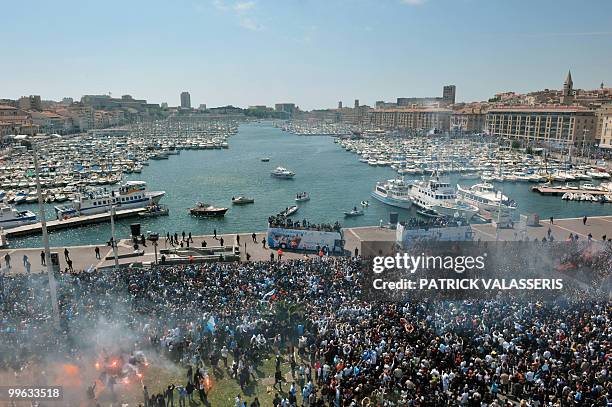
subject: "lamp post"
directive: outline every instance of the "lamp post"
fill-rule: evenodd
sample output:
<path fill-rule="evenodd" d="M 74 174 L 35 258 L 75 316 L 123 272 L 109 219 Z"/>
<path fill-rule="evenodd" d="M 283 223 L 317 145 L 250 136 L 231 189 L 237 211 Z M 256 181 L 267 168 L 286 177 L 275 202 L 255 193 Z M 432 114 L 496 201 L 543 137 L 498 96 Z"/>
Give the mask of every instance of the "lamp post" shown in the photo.
<path fill-rule="evenodd" d="M 159 234 L 157 233 L 153 233 L 149 232 L 148 240 L 151 241 L 154 247 L 155 257 L 155 263 L 157 266 L 158 260 L 157 248 L 158 246 Z"/>
<path fill-rule="evenodd" d="M 113 250 L 114 261 L 114 265 L 115 271 L 119 266 L 117 248 L 117 244 L 115 236 L 115 224 L 114 219 L 115 211 L 115 207 L 112 203 L 111 206 L 110 216 L 111 224 L 111 242 Z"/>
<path fill-rule="evenodd" d="M 60 327 L 59 308 L 57 298 L 57 291 L 54 271 L 51 265 L 51 259 L 49 241 L 44 207 L 40 181 L 38 155 L 35 142 L 31 139 L 26 142 L 30 147 L 34 162 L 36 186 L 39 210 L 41 221 L 45 261 L 45 266 L 47 270 L 52 309 L 55 325 L 58 330 Z"/>

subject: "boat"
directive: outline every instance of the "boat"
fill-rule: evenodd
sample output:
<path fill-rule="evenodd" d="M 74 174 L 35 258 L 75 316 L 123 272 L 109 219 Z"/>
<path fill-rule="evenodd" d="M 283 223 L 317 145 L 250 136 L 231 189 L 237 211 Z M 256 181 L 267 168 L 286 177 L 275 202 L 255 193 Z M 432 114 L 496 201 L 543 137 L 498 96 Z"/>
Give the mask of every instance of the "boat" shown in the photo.
<path fill-rule="evenodd" d="M 139 216 L 143 217 L 147 217 L 166 216 L 169 214 L 169 210 L 166 206 L 158 205 L 153 205 L 146 207 L 144 211 L 138 213 Z"/>
<path fill-rule="evenodd" d="M 268 157 L 262 157 L 261 160 L 263 162 L 269 162 L 270 160 L 270 158 Z"/>
<path fill-rule="evenodd" d="M 271 176 L 278 178 L 286 179 L 290 179 L 294 177 L 295 173 L 283 167 L 279 166 L 271 172 Z"/>
<path fill-rule="evenodd" d="M 459 201 L 474 205 L 483 211 L 495 213 L 501 208 L 503 210 L 514 210 L 517 206 L 515 202 L 510 199 L 500 191 L 495 189 L 493 185 L 489 183 L 479 183 L 468 187 L 462 187 L 461 185 L 457 185 L 457 196 Z"/>
<path fill-rule="evenodd" d="M 58 219 L 62 219 L 75 216 L 99 214 L 102 213 L 110 213 L 111 207 L 115 207 L 116 210 L 143 208 L 152 205 L 157 205 L 166 192 L 162 191 L 146 192 L 146 182 L 142 181 L 127 181 L 116 190 L 96 189 L 76 194 L 70 205 L 60 206 L 55 207 L 56 215 Z"/>
<path fill-rule="evenodd" d="M 368 201 L 364 201 L 362 200 L 360 204 L 361 204 L 362 207 L 367 207 L 369 206 L 369 202 Z"/>
<path fill-rule="evenodd" d="M 420 209 L 431 210 L 441 215 L 448 216 L 459 216 L 469 221 L 479 210 L 478 206 L 459 201 L 457 197 L 455 189 L 447 182 L 438 180 L 438 177 L 433 177 L 427 181 L 416 181 L 410 185 L 409 195 L 414 205 Z"/>
<path fill-rule="evenodd" d="M 345 217 L 353 217 L 360 216 L 364 215 L 364 214 L 363 210 L 358 210 L 356 207 L 352 209 L 354 210 L 344 212 Z"/>
<path fill-rule="evenodd" d="M 280 212 L 280 215 L 286 217 L 290 216 L 297 212 L 297 211 L 299 208 L 296 204 L 285 209 L 284 211 Z"/>
<path fill-rule="evenodd" d="M 32 212 L 27 210 L 23 211 L 18 211 L 14 206 L 10 205 L 0 202 L 0 227 L 6 229 L 17 227 L 34 223 L 37 221 L 36 215 Z"/>
<path fill-rule="evenodd" d="M 254 203 L 254 198 L 250 198 L 242 196 L 238 196 L 236 197 L 232 197 L 232 203 L 236 205 L 240 205 Z"/>
<path fill-rule="evenodd" d="M 432 209 L 421 208 L 423 209 L 419 209 L 416 211 L 419 215 L 430 218 L 441 218 L 445 217 L 432 210 Z"/>
<path fill-rule="evenodd" d="M 409 195 L 409 185 L 405 183 L 403 179 L 392 179 L 385 181 L 377 182 L 374 190 L 371 194 L 372 197 L 383 203 L 388 205 L 405 209 L 409 209 L 412 205 L 412 201 Z"/>
<path fill-rule="evenodd" d="M 220 217 L 224 216 L 228 209 L 229 208 L 215 207 L 207 203 L 198 202 L 196 206 L 190 209 L 190 214 L 200 216 L 215 217 Z"/>
<path fill-rule="evenodd" d="M 298 202 L 303 202 L 308 201 L 310 200 L 310 196 L 307 192 L 304 192 L 296 194 L 295 201 Z"/>
<path fill-rule="evenodd" d="M 469 180 L 473 180 L 480 179 L 481 175 L 477 173 L 466 173 L 460 175 L 460 179 Z"/>

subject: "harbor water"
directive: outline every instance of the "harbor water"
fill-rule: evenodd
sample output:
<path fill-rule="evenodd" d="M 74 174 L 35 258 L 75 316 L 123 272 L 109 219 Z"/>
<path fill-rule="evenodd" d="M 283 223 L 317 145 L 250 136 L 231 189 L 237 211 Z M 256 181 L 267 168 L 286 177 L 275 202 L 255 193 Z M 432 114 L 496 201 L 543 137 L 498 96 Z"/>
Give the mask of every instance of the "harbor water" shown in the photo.
<path fill-rule="evenodd" d="M 398 175 L 389 167 L 374 167 L 358 161 L 358 156 L 346 151 L 329 136 L 296 136 L 264 123 L 241 124 L 237 134 L 229 139 L 229 149 L 186 150 L 165 160 L 153 161 L 138 174 L 130 174 L 126 179 L 147 181 L 149 191 L 162 190 L 167 192 L 161 203 L 170 208 L 169 216 L 123 219 L 116 222 L 117 237 L 128 237 L 131 223 L 140 223 L 142 232 L 153 231 L 161 234 L 189 232 L 195 235 L 212 234 L 215 229 L 220 233 L 249 232 L 266 230 L 268 217 L 294 204 L 296 192 L 310 192 L 311 200 L 299 203 L 299 210 L 292 218 L 301 220 L 305 218 L 314 223 L 331 223 L 338 221 L 344 226 L 378 225 L 381 220 L 386 223 L 391 212 L 398 212 L 400 220 L 415 215 L 413 209 L 405 210 L 384 205 L 369 196 L 376 181 L 392 178 Z M 496 185 L 503 188 L 503 193 L 518 203 L 518 213 L 538 213 L 541 218 L 579 217 L 612 214 L 612 204 L 562 201 L 560 197 L 542 196 L 530 191 L 531 183 L 504 183 Z M 105 244 L 111 236 L 110 222 L 50 233 L 50 246 Z M 230 208 L 224 218 L 198 218 L 190 215 L 188 209 L 199 201 Z M 10 239 L 11 247 L 42 247 L 41 235 Z M 297 174 L 293 179 L 278 179 L 270 176 L 270 171 L 279 166 L 284 166 Z M 363 200 L 371 202 L 361 217 L 345 218 L 343 212 L 349 211 Z M 255 198 L 255 204 L 232 205 L 231 198 L 240 195 Z M 450 175 L 451 184 L 471 185 L 479 181 L 458 180 L 458 176 Z M 36 205 L 27 204 L 19 207 L 39 213 Z M 53 205 L 46 205 L 47 217 L 54 217 Z M 262 162 L 261 157 L 270 157 L 270 162 Z"/>

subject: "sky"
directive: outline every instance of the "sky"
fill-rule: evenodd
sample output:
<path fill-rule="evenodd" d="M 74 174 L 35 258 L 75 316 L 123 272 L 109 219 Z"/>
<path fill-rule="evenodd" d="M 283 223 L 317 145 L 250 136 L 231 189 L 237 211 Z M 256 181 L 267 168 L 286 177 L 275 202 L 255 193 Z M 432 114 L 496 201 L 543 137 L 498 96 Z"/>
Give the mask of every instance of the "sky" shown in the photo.
<path fill-rule="evenodd" d="M 156 103 L 180 104 L 180 91 L 190 91 L 193 106 L 252 105 L 292 102 L 304 109 L 337 107 L 338 100 L 351 107 L 355 98 L 372 107 L 377 100 L 393 101 L 398 97 L 441 96 L 443 84 L 456 84 L 458 101 L 486 100 L 496 93 L 506 91 L 524 92 L 547 88 L 560 89 L 570 68 L 576 88 L 592 89 L 603 83 L 612 88 L 612 0 L 189 0 L 57 1 L 35 0 L 2 2 L 0 62 L 0 99 L 39 93 L 43 99 L 79 98 L 84 94 L 130 95 Z"/>

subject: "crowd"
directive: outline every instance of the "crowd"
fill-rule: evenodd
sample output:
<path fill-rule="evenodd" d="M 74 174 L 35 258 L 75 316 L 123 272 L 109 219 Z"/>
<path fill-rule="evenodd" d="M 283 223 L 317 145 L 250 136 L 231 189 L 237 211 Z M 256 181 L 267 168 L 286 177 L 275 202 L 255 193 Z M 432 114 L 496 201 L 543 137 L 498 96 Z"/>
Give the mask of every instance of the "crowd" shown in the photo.
<path fill-rule="evenodd" d="M 273 406 L 507 406 L 603 406 L 612 404 L 611 360 L 612 312 L 610 300 L 604 296 L 564 296 L 550 302 L 520 302 L 501 298 L 469 301 L 365 302 L 361 295 L 362 263 L 360 258 L 326 257 L 275 262 L 218 263 L 98 272 L 65 273 L 58 276 L 58 294 L 61 316 L 61 336 L 52 329 L 49 307 L 46 300 L 44 275 L 13 275 L 0 278 L 1 307 L 0 346 L 0 371 L 10 369 L 18 371 L 26 364 L 44 363 L 45 356 L 62 351 L 69 359 L 82 352 L 91 352 L 90 343 L 81 341 L 101 318 L 120 322 L 135 335 L 138 349 L 165 356 L 183 368 L 185 381 L 158 389 L 145 389 L 142 404 L 151 407 L 196 400 L 207 403 L 206 374 L 225 368 L 243 390 L 230 405 L 238 407 L 261 405 L 259 400 L 245 390 L 261 378 L 255 374 L 267 357 L 274 357 Z"/>
<path fill-rule="evenodd" d="M 297 220 L 293 220 L 290 218 L 281 214 L 277 214 L 268 218 L 268 223 L 270 227 L 302 229 L 321 231 L 330 232 L 340 232 L 341 226 L 337 220 L 334 224 L 320 223 L 312 223 L 304 218 L 302 221 Z"/>

